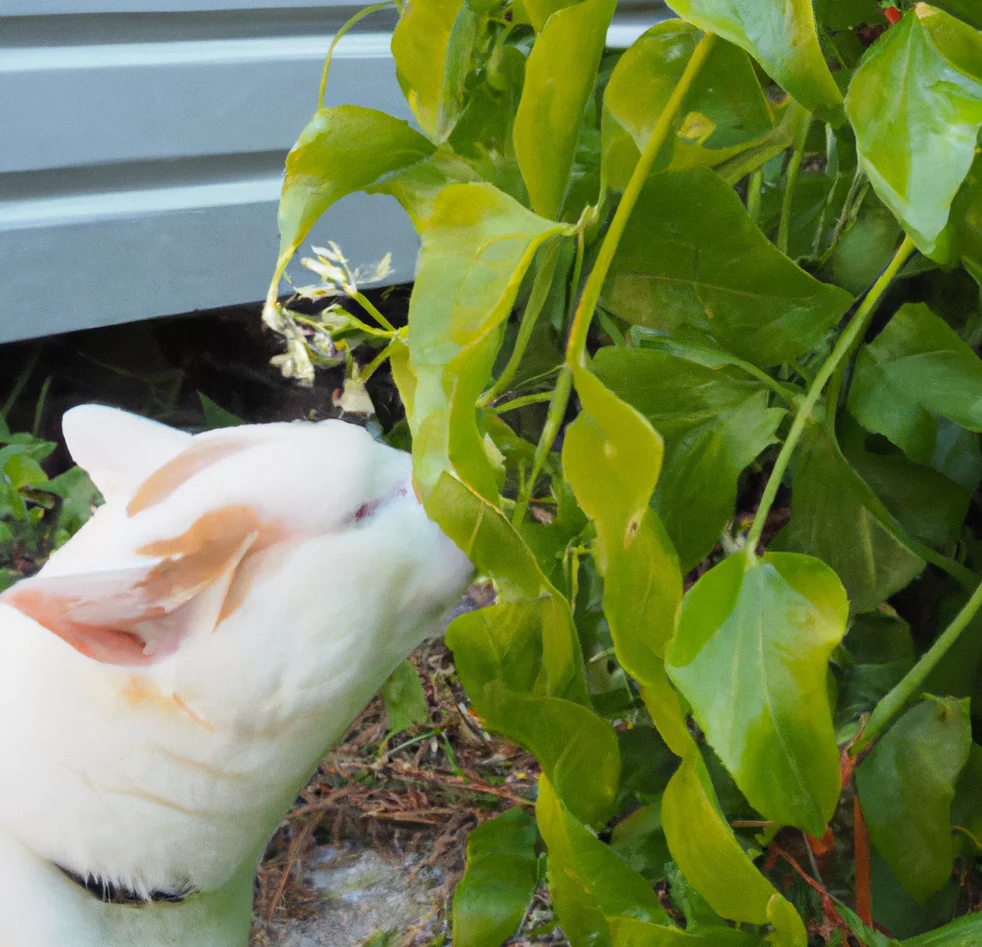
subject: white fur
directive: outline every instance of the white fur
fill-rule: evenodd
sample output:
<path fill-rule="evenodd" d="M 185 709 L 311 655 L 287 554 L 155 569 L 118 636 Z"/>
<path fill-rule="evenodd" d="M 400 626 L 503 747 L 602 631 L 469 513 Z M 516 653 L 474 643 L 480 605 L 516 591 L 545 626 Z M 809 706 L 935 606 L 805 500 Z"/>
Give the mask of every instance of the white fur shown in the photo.
<path fill-rule="evenodd" d="M 148 543 L 178 537 L 210 509 L 246 505 L 277 532 L 277 541 L 249 554 L 249 537 L 222 577 L 177 606 L 167 620 L 182 626 L 178 649 L 152 664 L 136 667 L 102 663 L 84 655 L 0 597 L 0 945 L 27 947 L 160 947 L 171 944 L 240 947 L 246 943 L 253 873 L 268 839 L 324 752 L 337 741 L 401 659 L 437 626 L 439 616 L 460 593 L 472 570 L 465 557 L 427 518 L 413 495 L 409 457 L 375 442 L 365 431 L 342 423 L 264 425 L 198 435 L 193 442 L 108 409 L 85 408 L 88 418 L 66 416 L 72 450 L 112 485 L 111 499 L 33 581 L 36 588 L 89 588 L 96 600 L 79 606 L 101 615 L 100 595 L 161 560 L 136 552 Z M 187 445 L 217 438 L 233 438 L 242 448 L 198 472 L 157 505 L 128 516 L 126 504 L 153 467 L 126 461 L 114 476 L 109 459 L 81 440 L 88 419 L 111 427 L 117 414 L 119 434 L 140 430 L 138 450 L 159 467 Z M 51 863 L 143 893 L 192 885 L 200 892 L 181 903 L 129 907 L 104 905 L 65 877 Z M 247 590 L 238 608 L 216 627 L 215 618 L 233 582 Z M 98 451 L 125 452 L 126 447 L 103 430 Z M 359 507 L 381 503 L 359 520 Z"/>

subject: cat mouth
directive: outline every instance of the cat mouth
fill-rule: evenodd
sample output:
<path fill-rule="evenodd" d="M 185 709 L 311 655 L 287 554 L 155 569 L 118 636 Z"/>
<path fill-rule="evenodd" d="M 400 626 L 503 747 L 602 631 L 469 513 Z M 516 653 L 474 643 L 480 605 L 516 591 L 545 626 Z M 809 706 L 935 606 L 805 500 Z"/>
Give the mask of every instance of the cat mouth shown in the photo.
<path fill-rule="evenodd" d="M 352 522 L 357 524 L 374 517 L 381 508 L 408 494 L 409 488 L 405 483 L 401 483 L 386 495 L 363 504 L 356 510 L 352 518 Z"/>
<path fill-rule="evenodd" d="M 153 890 L 142 893 L 130 888 L 103 878 L 91 876 L 85 877 L 55 862 L 51 862 L 63 875 L 98 901 L 109 904 L 136 906 L 145 906 L 155 903 L 180 903 L 196 892 L 195 887 L 189 883 L 176 890 Z"/>

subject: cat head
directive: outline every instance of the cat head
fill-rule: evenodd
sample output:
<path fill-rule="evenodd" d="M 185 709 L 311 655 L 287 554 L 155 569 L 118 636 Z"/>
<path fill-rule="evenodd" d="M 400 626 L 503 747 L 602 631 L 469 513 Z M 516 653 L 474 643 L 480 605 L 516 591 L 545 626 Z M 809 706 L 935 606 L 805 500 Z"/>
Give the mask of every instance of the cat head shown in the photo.
<path fill-rule="evenodd" d="M 105 503 L 82 530 L 52 557 L 38 575 L 14 586 L 0 598 L 94 660 L 117 665 L 148 665 L 174 654 L 186 640 L 211 633 L 246 604 L 253 587 L 261 583 L 268 597 L 276 586 L 257 564 L 261 559 L 270 570 L 284 561 L 269 551 L 294 549 L 306 542 L 372 529 L 378 544 L 379 586 L 363 592 L 385 598 L 386 548 L 394 543 L 405 557 L 405 531 L 417 531 L 419 553 L 429 558 L 409 565 L 419 572 L 421 604 L 445 605 L 457 595 L 470 567 L 465 558 L 424 516 L 414 497 L 409 456 L 375 441 L 365 429 L 340 421 L 278 423 L 227 428 L 194 436 L 112 408 L 88 405 L 69 410 L 63 421 L 69 451 L 103 493 Z M 332 564 L 319 564 L 327 587 Z M 312 607 L 317 607 L 318 587 L 308 589 Z"/>

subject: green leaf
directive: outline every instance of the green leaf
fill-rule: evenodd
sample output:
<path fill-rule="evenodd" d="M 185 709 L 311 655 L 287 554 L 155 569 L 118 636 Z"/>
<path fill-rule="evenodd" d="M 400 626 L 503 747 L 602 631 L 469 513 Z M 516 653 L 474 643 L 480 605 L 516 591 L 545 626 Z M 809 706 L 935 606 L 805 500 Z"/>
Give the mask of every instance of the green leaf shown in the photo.
<path fill-rule="evenodd" d="M 889 947 L 897 943 L 893 938 L 889 938 L 873 928 L 866 926 L 852 910 L 842 903 L 836 903 L 836 909 L 845 922 L 848 928 L 865 947 Z"/>
<path fill-rule="evenodd" d="M 706 930 L 724 933 L 730 929 L 727 921 L 715 912 L 706 900 L 687 880 L 679 868 L 677 863 L 673 861 L 667 865 L 668 894 L 673 906 L 684 916 L 684 925 L 687 932 L 696 932 Z M 717 797 L 721 808 L 726 808 L 719 797 L 717 788 Z M 707 761 L 707 771 L 714 777 Z M 703 754 L 704 761 L 710 758 Z M 713 786 L 718 786 L 714 779 Z"/>
<path fill-rule="evenodd" d="M 73 535 L 91 518 L 94 508 L 102 502 L 101 494 L 86 473 L 80 467 L 73 467 L 45 483 L 44 489 L 59 496 L 62 501 L 57 524 L 56 545 L 60 545 Z"/>
<path fill-rule="evenodd" d="M 535 817 L 549 852 L 549 877 L 552 900 L 564 932 L 573 947 L 584 947 L 609 941 L 604 935 L 605 917 L 633 917 L 650 922 L 668 922 L 668 917 L 650 884 L 612 849 L 600 841 L 584 826 L 578 822 L 557 795 L 548 778 L 541 777 Z"/>
<path fill-rule="evenodd" d="M 848 662 L 843 669 L 838 698 L 838 718 L 845 724 L 857 721 L 861 714 L 870 712 L 881 698 L 893 688 L 914 665 L 915 659 L 914 644 L 909 625 L 898 617 L 876 612 L 871 612 L 854 617 L 843 643 Z"/>
<path fill-rule="evenodd" d="M 537 33 L 541 31 L 551 15 L 557 11 L 573 5 L 578 0 L 525 0 L 525 7 L 529 16 L 529 20 Z"/>
<path fill-rule="evenodd" d="M 769 393 L 762 383 L 726 363 L 707 366 L 669 352 L 645 348 L 601 348 L 594 362 L 595 372 L 607 387 L 642 413 L 666 440 L 666 461 L 653 503 L 679 555 L 682 573 L 687 573 L 710 552 L 734 514 L 739 474 L 773 441 L 785 410 L 768 407 Z"/>
<path fill-rule="evenodd" d="M 850 305 L 851 297 L 841 289 L 817 281 L 781 254 L 753 224 L 738 196 L 720 177 L 705 168 L 653 175 L 640 197 L 616 253 L 604 290 L 604 304 L 624 320 L 707 346 L 720 348 L 763 368 L 789 362 L 818 345 Z"/>
<path fill-rule="evenodd" d="M 454 127 L 448 142 L 456 153 L 467 160 L 480 176 L 523 203 L 527 203 L 527 194 L 515 154 L 513 138 L 513 126 L 524 83 L 526 55 L 520 47 L 502 40 L 485 65 L 484 71 L 474 83 L 464 110 Z"/>
<path fill-rule="evenodd" d="M 923 690 L 928 693 L 943 694 L 949 697 L 971 697 L 976 716 L 982 708 L 982 704 L 976 703 L 981 681 L 979 671 L 982 666 L 982 614 L 976 614 L 963 632 L 936 664 L 923 683 Z M 951 622 L 968 601 L 969 593 L 956 585 L 950 593 L 941 598 L 931 618 L 930 631 L 937 634 Z M 931 593 L 925 592 L 925 600 Z"/>
<path fill-rule="evenodd" d="M 509 601 L 524 598 L 532 599 L 557 594 L 546 578 L 530 549 L 499 509 L 482 498 L 471 488 L 444 471 L 426 503 L 427 513 L 464 552 L 475 566 L 484 573 L 494 577 L 501 601 Z"/>
<path fill-rule="evenodd" d="M 464 84 L 470 69 L 474 47 L 483 20 L 465 0 L 412 0 L 404 9 L 392 37 L 391 47 L 399 78 L 410 106 L 424 132 L 436 143 L 443 142 L 451 132 L 464 106 Z"/>
<path fill-rule="evenodd" d="M 948 881 L 954 856 L 950 812 L 958 776 L 968 759 L 972 740 L 967 700 L 929 699 L 908 710 L 878 742 L 856 770 L 856 786 L 870 839 L 907 890 L 921 903 Z"/>
<path fill-rule="evenodd" d="M 660 881 L 666 877 L 665 865 L 672 860 L 661 824 L 661 798 L 657 802 L 642 807 L 617 824 L 612 834 L 610 846 L 651 884 Z"/>
<path fill-rule="evenodd" d="M 479 691 L 463 680 L 476 709 L 489 729 L 501 734 L 532 752 L 568 809 L 579 821 L 589 825 L 603 825 L 613 814 L 619 782 L 620 764 L 616 732 L 610 724 L 587 707 L 561 698 L 528 696 L 507 689 L 497 681 L 491 681 Z M 457 637 L 447 642 L 456 654 L 461 644 Z"/>
<path fill-rule="evenodd" d="M 391 176 L 426 161 L 434 152 L 434 146 L 405 122 L 379 111 L 363 107 L 347 105 L 320 109 L 313 117 L 288 155 L 278 218 L 280 237 L 278 275 L 282 271 L 313 225 L 337 200 L 353 192 L 379 187 Z"/>
<path fill-rule="evenodd" d="M 961 845 L 963 850 L 977 855 L 982 852 L 982 746 L 973 742 L 970 748 L 969 757 L 957 780 L 950 815 L 952 827 L 958 830 L 956 837 L 956 850 Z"/>
<path fill-rule="evenodd" d="M 877 338 L 858 352 L 853 382 L 849 394 L 849 410 L 868 430 L 882 434 L 903 449 L 911 459 L 921 463 L 931 463 L 937 448 L 937 423 L 934 415 L 940 415 L 971 431 L 982 432 L 982 361 L 945 322 L 925 305 L 908 303 L 900 308 Z"/>
<path fill-rule="evenodd" d="M 856 472 L 866 482 L 908 534 L 929 544 L 942 548 L 959 536 L 970 503 L 971 493 L 930 467 L 913 463 L 899 450 L 886 442 L 878 435 L 870 435 L 847 415 L 840 417 L 840 444 L 843 455 Z M 877 450 L 871 449 L 870 442 L 876 442 Z"/>
<path fill-rule="evenodd" d="M 678 928 L 661 926 L 632 918 L 621 917 L 607 919 L 611 935 L 611 947 L 731 947 L 758 947 L 763 943 L 757 935 L 729 928 L 717 928 L 695 932 L 683 931 Z"/>
<path fill-rule="evenodd" d="M 670 852 L 687 880 L 719 916 L 733 920 L 757 924 L 775 923 L 774 947 L 806 947 L 807 939 L 804 925 L 798 915 L 756 868 L 736 837 L 720 808 L 706 765 L 689 730 L 676 693 L 663 672 L 657 680 L 642 689 L 645 704 L 665 742 L 683 761 L 669 782 L 662 799 L 662 824 Z"/>
<path fill-rule="evenodd" d="M 521 809 L 514 808 L 474 829 L 468 837 L 465 874 L 457 886 L 453 903 L 453 942 L 456 947 L 498 947 L 516 932 L 538 886 L 538 860 L 536 852 L 538 833 L 534 819 Z"/>
<path fill-rule="evenodd" d="M 567 228 L 537 216 L 488 183 L 450 185 L 439 194 L 424 232 L 416 281 L 410 304 L 408 341 L 416 384 L 410 421 L 414 442 L 414 478 L 425 499 L 444 470 L 452 469 L 480 494 L 489 499 L 497 496 L 498 488 L 477 424 L 475 402 L 489 379 L 500 344 L 500 326 L 509 316 L 522 280 L 537 250 L 549 237 L 566 232 Z"/>
<path fill-rule="evenodd" d="M 16 452 L 6 458 L 0 470 L 0 474 L 10 487 L 17 491 L 27 487 L 42 484 L 48 481 L 47 475 L 41 467 L 39 463 L 26 453 Z"/>
<path fill-rule="evenodd" d="M 902 230 L 893 214 L 877 197 L 873 190 L 868 190 L 858 209 L 858 216 L 841 237 L 837 248 L 820 275 L 856 295 L 864 292 L 876 279 L 892 258 L 902 234 Z"/>
<path fill-rule="evenodd" d="M 662 822 L 669 848 L 685 877 L 721 916 L 737 921 L 761 925 L 767 923 L 767 907 L 772 897 L 779 897 L 770 883 L 758 872 L 734 835 L 718 806 L 709 776 L 701 757 L 696 754 L 684 760 L 668 785 L 662 801 Z"/>
<path fill-rule="evenodd" d="M 233 427 L 246 423 L 243 419 L 223 408 L 212 399 L 200 391 L 198 392 L 206 427 L 210 429 Z"/>
<path fill-rule="evenodd" d="M 978 283 L 982 286 L 982 161 L 976 159 L 969 174 L 957 195 L 953 204 L 949 225 L 952 231 L 953 252 L 959 257 L 965 267 Z"/>
<path fill-rule="evenodd" d="M 958 907 L 960 888 L 958 877 L 950 877 L 944 886 L 932 895 L 922 904 L 913 898 L 900 882 L 877 849 L 873 847 L 870 854 L 870 892 L 875 922 L 891 932 L 897 938 L 903 940 L 938 928 L 954 919 Z"/>
<path fill-rule="evenodd" d="M 826 63 L 818 38 L 811 0 L 677 0 L 671 0 L 671 7 L 686 20 L 708 32 L 712 32 L 744 49 L 762 65 L 767 73 L 798 101 L 827 120 L 841 122 L 842 97 Z"/>
<path fill-rule="evenodd" d="M 675 617 L 682 595 L 682 578 L 675 553 L 654 511 L 648 505 L 660 471 L 663 450 L 661 438 L 637 411 L 619 399 L 586 369 L 576 369 L 573 377 L 584 410 L 566 430 L 563 449 L 563 469 L 582 509 L 594 522 L 597 532 L 595 555 L 598 568 L 604 578 L 604 608 L 621 666 L 643 683 L 659 672 L 666 645 L 673 631 Z"/>
<path fill-rule="evenodd" d="M 616 0 L 584 0 L 574 5 L 558 10 L 549 17 L 538 36 L 526 66 L 525 82 L 514 124 L 515 151 L 529 194 L 533 210 L 543 217 L 554 218 L 559 214 L 569 185 L 569 178 L 584 110 L 592 93 Z"/>
<path fill-rule="evenodd" d="M 951 205 L 973 162 L 982 116 L 982 34 L 935 7 L 920 2 L 874 44 L 853 76 L 846 102 L 847 113 L 855 130 L 860 161 L 880 199 L 893 211 L 924 254 L 940 260 L 948 259 L 951 250 L 938 240 L 948 220 Z"/>
<path fill-rule="evenodd" d="M 816 0 L 815 5 L 816 16 L 819 22 L 826 27 L 833 30 L 844 30 L 867 23 L 884 23 L 883 14 L 878 0 Z"/>
<path fill-rule="evenodd" d="M 387 738 L 399 733 L 413 725 L 429 722 L 426 698 L 418 673 L 410 661 L 406 660 L 401 663 L 384 684 L 380 692 L 388 714 L 389 724 Z"/>
<path fill-rule="evenodd" d="M 777 440 L 776 432 L 787 411 L 768 407 L 768 393 L 761 391 L 733 410 L 720 415 L 710 423 L 693 429 L 672 446 L 656 499 L 656 507 L 664 518 L 666 529 L 678 548 L 683 572 L 692 569 L 710 553 L 734 515 L 739 477 L 764 449 Z"/>
<path fill-rule="evenodd" d="M 623 348 L 606 347 L 599 350 L 591 367 L 605 385 L 640 412 L 669 444 L 678 441 L 694 429 L 711 424 L 720 415 L 738 410 L 766 389 L 762 383 L 731 364 L 732 359 L 725 353 L 688 346 L 648 348 L 646 338 L 637 341 L 642 347 Z"/>
<path fill-rule="evenodd" d="M 44 462 L 58 447 L 55 443 L 41 439 L 27 433 L 16 433 L 0 439 L 0 444 L 8 445 L 0 449 L 0 466 L 4 463 L 7 458 L 16 454 L 22 454 L 29 457 L 38 463 Z"/>
<path fill-rule="evenodd" d="M 659 160 L 659 166 L 677 168 L 715 165 L 736 156 L 774 130 L 777 123 L 776 108 L 769 103 L 760 86 L 753 64 L 747 54 L 729 43 L 715 43 L 680 109 L 673 133 Z M 632 44 L 618 62 L 605 89 L 602 125 L 602 147 L 609 186 L 623 190 L 702 34 L 698 29 L 680 20 L 670 20 L 655 25 Z"/>
<path fill-rule="evenodd" d="M 621 792 L 623 798 L 633 797 L 642 802 L 660 801 L 661 795 L 678 762 L 677 756 L 667 747 L 656 729 L 650 726 L 641 725 L 617 731 L 622 761 Z"/>
<path fill-rule="evenodd" d="M 876 495 L 849 464 L 821 424 L 812 424 L 803 436 L 793 468 L 790 524 L 783 536 L 787 548 L 816 556 L 835 570 L 846 589 L 852 612 L 870 611 L 904 587 L 923 569 L 924 561 L 908 549 L 900 539 L 901 530 Z M 845 536 L 851 537 L 849 542 L 842 541 Z"/>
<path fill-rule="evenodd" d="M 982 30 L 982 10 L 974 0 L 940 0 L 935 5 L 960 18 L 977 29 Z"/>
<path fill-rule="evenodd" d="M 587 704 L 578 640 L 565 602 L 559 595 L 508 602 L 462 614 L 453 622 L 447 632 L 447 643 L 455 653 L 458 673 L 472 699 L 477 700 L 485 685 L 496 681 L 514 693 L 558 697 Z"/>
<path fill-rule="evenodd" d="M 838 802 L 840 786 L 839 759 L 826 684 L 829 656 L 846 631 L 847 608 L 845 593 L 836 575 L 817 559 L 796 554 L 774 553 L 752 562 L 744 555 L 734 556 L 708 571 L 685 595 L 676 633 L 666 659 L 666 671 L 692 707 L 696 721 L 751 805 L 768 819 L 782 825 L 795 825 L 820 838 Z"/>
<path fill-rule="evenodd" d="M 901 947 L 971 947 L 982 939 L 982 914 L 977 913 L 970 916 L 960 918 L 943 927 L 922 935 L 903 941 Z"/>

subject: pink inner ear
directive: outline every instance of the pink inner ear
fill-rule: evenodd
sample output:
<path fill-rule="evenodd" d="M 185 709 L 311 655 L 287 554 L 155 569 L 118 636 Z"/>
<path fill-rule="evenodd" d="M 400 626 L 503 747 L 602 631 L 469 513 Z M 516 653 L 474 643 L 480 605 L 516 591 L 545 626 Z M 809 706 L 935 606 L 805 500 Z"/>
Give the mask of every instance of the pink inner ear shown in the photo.
<path fill-rule="evenodd" d="M 242 598 L 242 589 L 237 596 L 229 594 L 239 565 L 249 553 L 276 540 L 279 534 L 264 527 L 252 508 L 233 505 L 204 513 L 184 534 L 150 543 L 136 551 L 149 559 L 147 566 L 52 575 L 43 572 L 0 594 L 0 599 L 36 621 L 83 654 L 101 662 L 129 666 L 150 664 L 172 654 L 191 632 L 213 630 Z"/>
<path fill-rule="evenodd" d="M 159 656 L 145 653 L 146 642 L 134 632 L 103 626 L 92 625 L 73 620 L 67 615 L 78 602 L 70 599 L 61 598 L 42 589 L 35 589 L 26 584 L 9 590 L 3 597 L 4 601 L 63 639 L 82 654 L 104 663 L 130 666 L 145 665 L 153 662 Z"/>

